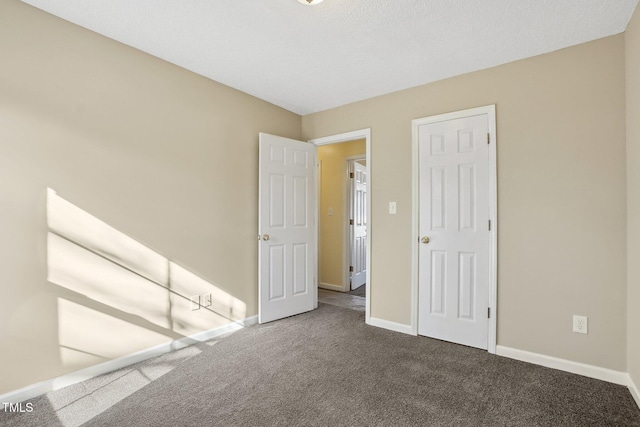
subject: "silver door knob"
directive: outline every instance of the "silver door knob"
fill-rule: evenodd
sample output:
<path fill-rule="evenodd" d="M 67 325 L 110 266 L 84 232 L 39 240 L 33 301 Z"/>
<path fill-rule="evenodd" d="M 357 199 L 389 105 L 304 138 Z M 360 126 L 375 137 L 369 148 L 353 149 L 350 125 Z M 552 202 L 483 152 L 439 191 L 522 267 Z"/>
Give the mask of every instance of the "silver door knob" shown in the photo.
<path fill-rule="evenodd" d="M 268 241 L 270 238 L 271 237 L 267 234 L 264 234 L 262 237 L 262 238 L 264 241 Z"/>
<path fill-rule="evenodd" d="M 429 237 L 425 236 L 421 238 L 421 242 L 424 244 L 428 244 L 430 241 Z"/>

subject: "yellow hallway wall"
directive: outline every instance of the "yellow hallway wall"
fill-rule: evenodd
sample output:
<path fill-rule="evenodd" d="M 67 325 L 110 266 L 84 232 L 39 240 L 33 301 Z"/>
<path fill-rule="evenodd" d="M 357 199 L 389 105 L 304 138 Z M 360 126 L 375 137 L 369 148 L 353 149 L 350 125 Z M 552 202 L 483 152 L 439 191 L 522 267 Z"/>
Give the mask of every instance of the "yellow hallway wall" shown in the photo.
<path fill-rule="evenodd" d="M 257 315 L 257 232 L 258 132 L 266 132 L 300 140 L 300 116 L 200 76 L 52 16 L 15 0 L 0 1 L 0 237 L 0 368 L 0 394 L 179 337 L 185 331 L 196 332 L 220 325 L 208 320 L 206 310 L 189 311 L 189 294 L 178 297 L 171 310 L 181 310 L 183 319 L 167 318 L 168 328 L 150 322 L 151 314 L 134 314 L 99 302 L 84 294 L 47 281 L 47 187 L 53 188 L 60 196 L 202 279 L 188 290 L 202 295 L 210 290 L 207 281 L 244 303 L 244 316 Z M 117 335 L 129 343 L 111 352 L 97 355 L 62 340 L 84 336 L 91 348 Z M 120 302 L 128 300 L 132 290 L 117 280 L 104 290 Z M 71 352 L 77 357 L 73 364 L 64 358 Z M 82 316 L 91 316 L 93 325 Z"/>
<path fill-rule="evenodd" d="M 492 104 L 497 108 L 498 214 L 498 344 L 621 371 L 626 371 L 625 192 L 625 126 L 624 35 L 617 35 L 544 55 L 335 108 L 303 117 L 303 138 L 309 139 L 370 127 L 372 134 L 370 176 L 374 192 L 370 222 L 372 240 L 371 317 L 407 325 L 411 323 L 411 259 L 412 235 L 411 222 L 412 198 L 411 119 Z M 589 316 L 589 335 L 572 333 L 572 314 Z M 397 215 L 388 215 L 388 201 L 397 201 Z"/>

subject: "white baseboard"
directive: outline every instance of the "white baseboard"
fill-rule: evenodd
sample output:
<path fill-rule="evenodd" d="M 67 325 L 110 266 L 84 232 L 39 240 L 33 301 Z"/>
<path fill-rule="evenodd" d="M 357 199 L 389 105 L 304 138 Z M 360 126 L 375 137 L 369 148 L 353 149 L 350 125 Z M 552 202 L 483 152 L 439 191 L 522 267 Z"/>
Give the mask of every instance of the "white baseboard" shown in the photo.
<path fill-rule="evenodd" d="M 627 373 L 572 361 L 517 349 L 498 345 L 496 348 L 496 354 L 502 356 L 547 367 L 564 371 L 588 377 L 613 383 L 621 385 L 628 385 L 629 378 Z"/>
<path fill-rule="evenodd" d="M 246 326 L 257 324 L 258 316 L 252 316 L 236 323 L 232 323 L 185 337 L 112 360 L 38 383 L 1 395 L 0 402 L 5 403 L 18 403 L 92 378 L 104 374 L 117 370 L 142 361 L 204 341 L 241 329 Z"/>
<path fill-rule="evenodd" d="M 367 324 L 385 329 L 391 330 L 393 331 L 415 336 L 416 334 L 411 325 L 402 324 L 381 319 L 372 317 L 368 317 Z"/>
<path fill-rule="evenodd" d="M 631 393 L 631 394 L 639 408 L 640 408 L 640 390 L 636 385 L 630 375 L 628 375 L 628 383 L 627 385 Z"/>
<path fill-rule="evenodd" d="M 256 315 L 246 318 L 242 321 L 240 321 L 245 327 L 250 326 L 257 325 L 258 323 L 258 315 Z"/>
<path fill-rule="evenodd" d="M 331 290 L 340 292 L 344 292 L 344 288 L 342 285 L 338 285 L 322 282 L 318 284 L 318 286 L 319 288 Z"/>

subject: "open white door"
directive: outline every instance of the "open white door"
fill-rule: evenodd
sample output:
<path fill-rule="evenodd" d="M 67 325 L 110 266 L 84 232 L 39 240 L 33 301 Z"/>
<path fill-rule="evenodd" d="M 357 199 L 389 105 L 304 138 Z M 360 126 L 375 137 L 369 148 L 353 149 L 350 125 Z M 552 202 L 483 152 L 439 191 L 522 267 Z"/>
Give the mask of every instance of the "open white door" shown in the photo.
<path fill-rule="evenodd" d="M 351 240 L 351 289 L 354 290 L 365 284 L 366 278 L 367 219 L 366 214 L 367 182 L 367 167 L 353 161 L 352 196 L 352 220 L 351 229 L 352 233 Z"/>
<path fill-rule="evenodd" d="M 312 144 L 267 134 L 260 133 L 259 140 L 259 322 L 264 323 L 315 309 L 317 293 L 316 272 L 316 236 L 315 231 L 316 209 L 316 147 Z"/>

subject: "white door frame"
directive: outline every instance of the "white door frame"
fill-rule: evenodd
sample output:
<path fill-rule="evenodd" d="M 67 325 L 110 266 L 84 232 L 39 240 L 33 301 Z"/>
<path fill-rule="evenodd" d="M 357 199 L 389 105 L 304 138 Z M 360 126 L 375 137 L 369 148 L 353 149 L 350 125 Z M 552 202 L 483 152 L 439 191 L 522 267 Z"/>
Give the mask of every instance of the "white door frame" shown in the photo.
<path fill-rule="evenodd" d="M 418 294 L 419 282 L 418 277 L 419 255 L 419 146 L 418 129 L 420 125 L 484 114 L 488 115 L 489 145 L 489 217 L 491 224 L 489 250 L 489 300 L 490 314 L 488 329 L 488 353 L 496 354 L 497 310 L 497 232 L 498 228 L 497 213 L 497 177 L 496 154 L 496 116 L 495 105 L 480 107 L 417 119 L 412 121 L 412 217 L 412 257 L 411 290 L 412 303 L 411 308 L 411 330 L 414 335 L 418 335 Z"/>
<path fill-rule="evenodd" d="M 367 189 L 368 193 L 366 208 L 368 221 L 367 238 L 366 251 L 367 249 L 366 260 L 367 265 L 365 290 L 366 294 L 365 315 L 365 321 L 368 325 L 370 318 L 370 311 L 371 291 L 370 293 L 371 275 L 371 226 L 371 172 L 370 168 L 371 160 L 371 129 L 368 128 L 309 140 L 308 142 L 318 146 L 352 141 L 354 140 L 365 139 L 366 153 L 366 164 L 368 181 L 368 185 Z M 319 243 L 318 228 L 318 221 L 316 221 L 316 238 Z M 319 199 L 316 204 L 319 206 Z M 319 270 L 316 275 L 319 277 Z M 319 269 L 319 265 L 316 267 Z"/>

